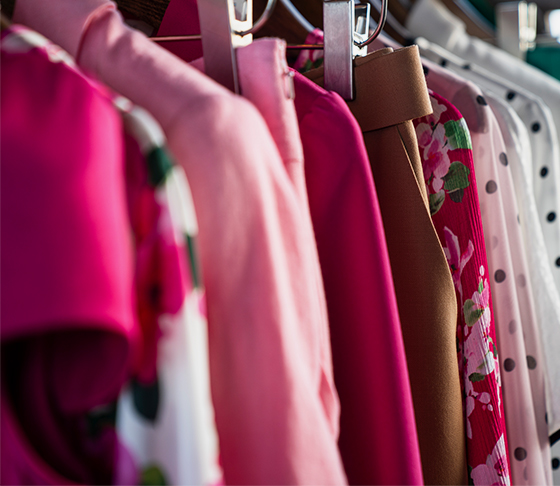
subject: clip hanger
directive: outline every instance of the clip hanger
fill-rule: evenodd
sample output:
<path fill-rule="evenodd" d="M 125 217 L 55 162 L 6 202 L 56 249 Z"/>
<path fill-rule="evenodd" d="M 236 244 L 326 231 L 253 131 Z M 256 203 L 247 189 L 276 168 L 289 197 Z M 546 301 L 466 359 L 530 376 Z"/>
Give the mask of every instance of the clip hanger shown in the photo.
<path fill-rule="evenodd" d="M 324 22 L 324 42 L 325 46 L 324 67 L 324 84 L 326 89 L 337 92 L 346 100 L 352 100 L 354 96 L 353 59 L 358 56 L 365 56 L 367 52 L 367 46 L 377 38 L 383 28 L 387 18 L 387 0 L 382 0 L 381 17 L 374 32 L 368 37 L 369 30 L 370 8 L 369 3 L 362 5 L 354 6 L 354 0 L 324 0 L 323 8 Z"/>
<path fill-rule="evenodd" d="M 527 51 L 535 47 L 535 43 L 537 31 L 537 4 L 524 1 L 513 1 L 502 3 L 496 5 L 497 42 L 499 47 L 505 50 L 519 59 L 525 59 Z"/>
<path fill-rule="evenodd" d="M 198 8 L 201 34 L 195 35 L 190 35 L 150 37 L 153 42 L 165 42 L 201 40 L 204 55 L 205 73 L 210 77 L 235 93 L 240 94 L 235 53 L 235 48 L 247 45 L 252 42 L 252 34 L 259 30 L 270 17 L 276 4 L 276 0 L 268 0 L 265 10 L 259 19 L 253 25 L 253 0 L 198 0 Z"/>

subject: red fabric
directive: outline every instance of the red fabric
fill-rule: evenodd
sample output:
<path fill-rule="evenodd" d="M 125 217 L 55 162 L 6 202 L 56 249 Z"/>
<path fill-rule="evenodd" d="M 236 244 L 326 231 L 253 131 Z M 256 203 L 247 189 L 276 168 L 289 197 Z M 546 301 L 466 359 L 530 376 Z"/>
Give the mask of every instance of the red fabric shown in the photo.
<path fill-rule="evenodd" d="M 466 424 L 468 471 L 475 484 L 510 484 L 510 473 L 502 395 L 497 351 L 495 325 L 490 292 L 489 274 L 481 215 L 473 162 L 472 146 L 467 126 L 461 114 L 449 101 L 430 91 L 434 114 L 414 120 L 433 222 L 445 252 L 455 285 L 459 312 L 457 330 L 458 358 L 461 375 Z"/>

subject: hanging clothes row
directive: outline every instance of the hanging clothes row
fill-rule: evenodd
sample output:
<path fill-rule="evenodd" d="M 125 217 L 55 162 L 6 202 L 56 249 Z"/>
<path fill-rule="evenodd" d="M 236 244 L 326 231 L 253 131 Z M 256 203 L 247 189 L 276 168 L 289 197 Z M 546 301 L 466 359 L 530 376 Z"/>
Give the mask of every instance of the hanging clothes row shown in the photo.
<path fill-rule="evenodd" d="M 436 0 L 415 0 L 403 27 L 415 41 L 405 47 L 383 34 L 351 63 L 354 97 L 348 100 L 325 88 L 324 34 L 315 28 L 304 41 L 320 50 L 303 50 L 288 65 L 284 39 L 262 37 L 234 50 L 240 96 L 206 76 L 201 40 L 154 43 L 144 32 L 157 37 L 201 34 L 196 0 L 159 1 L 152 6 L 105 0 L 16 0 L 11 25 L 3 25 L 1 37 L 1 276 L 3 289 L 0 475 L 3 484 L 398 484 L 559 485 L 560 452 L 548 440 L 560 427 L 560 232 L 557 216 L 560 209 L 560 82 L 467 33 L 463 23 Z"/>

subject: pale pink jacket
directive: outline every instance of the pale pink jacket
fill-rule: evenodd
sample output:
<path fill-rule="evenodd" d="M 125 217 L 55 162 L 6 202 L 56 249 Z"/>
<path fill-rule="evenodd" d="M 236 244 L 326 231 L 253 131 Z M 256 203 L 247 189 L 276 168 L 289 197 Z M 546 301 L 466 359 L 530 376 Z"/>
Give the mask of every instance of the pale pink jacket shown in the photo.
<path fill-rule="evenodd" d="M 345 484 L 346 480 L 337 447 L 339 404 L 332 382 L 332 366 L 328 344 L 324 295 L 318 293 L 316 275 L 307 261 L 312 255 L 310 234 L 296 194 L 271 135 L 257 110 L 248 101 L 238 98 L 125 25 L 112 2 L 101 0 L 18 0 L 14 18 L 46 35 L 71 53 L 82 67 L 91 71 L 105 83 L 152 113 L 165 130 L 170 148 L 188 174 L 200 228 L 200 252 L 208 299 L 211 384 L 225 478 L 228 484 Z"/>

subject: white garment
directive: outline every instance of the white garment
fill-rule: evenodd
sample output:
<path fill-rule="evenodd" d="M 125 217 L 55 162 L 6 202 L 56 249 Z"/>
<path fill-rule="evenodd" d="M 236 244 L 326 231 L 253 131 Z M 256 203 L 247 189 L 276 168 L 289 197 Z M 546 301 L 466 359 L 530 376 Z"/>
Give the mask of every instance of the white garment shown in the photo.
<path fill-rule="evenodd" d="M 520 229 L 516 196 L 503 137 L 495 115 L 482 93 L 475 85 L 426 60 L 424 65 L 428 87 L 447 99 L 458 108 L 467 122 L 473 143 L 473 157 L 489 267 L 489 275 L 497 334 L 507 432 L 508 446 L 513 484 L 535 485 L 551 484 L 550 453 L 545 416 L 544 367 L 532 365 L 543 361 L 535 336 L 536 320 L 532 301 L 531 286 Z"/>
<path fill-rule="evenodd" d="M 446 9 L 444 5 L 438 0 L 416 0 L 406 20 L 406 26 L 413 35 L 423 37 L 437 44 L 467 61 L 475 63 L 498 76 L 511 80 L 515 80 L 515 84 L 530 91 L 542 99 L 550 109 L 554 118 L 556 128 L 560 131 L 560 82 L 551 76 L 502 50 L 466 33 L 465 24 Z"/>
<path fill-rule="evenodd" d="M 540 316 L 541 322 L 523 322 L 524 336 L 533 396 L 535 419 L 540 429 L 541 435 L 547 429 L 546 422 L 542 420 L 542 415 L 546 412 L 541 394 L 543 387 L 542 379 L 546 380 L 546 388 L 555 397 L 560 391 L 560 374 L 558 369 L 546 369 L 544 374 L 538 375 L 534 373 L 539 365 L 538 356 L 543 356 L 543 348 L 547 358 L 553 358 L 557 356 L 558 343 L 560 343 L 560 325 L 551 326 L 543 325 L 550 322 L 559 323 L 560 303 L 549 267 L 545 261 L 546 251 L 542 234 L 538 222 L 536 205 L 532 194 L 531 179 L 531 156 L 529 135 L 524 125 L 513 109 L 496 94 L 485 90 L 485 97 L 495 114 L 500 126 L 506 147 L 506 151 L 519 205 L 520 221 L 528 258 L 528 269 L 533 289 L 534 301 L 540 303 L 540 309 L 548 308 L 548 315 Z M 557 453 L 560 447 L 559 443 L 550 453 Z M 558 478 L 552 477 L 553 484 L 558 484 Z M 553 385 L 547 372 L 552 372 Z M 538 341 L 542 334 L 544 343 Z M 549 459 L 544 457 L 546 467 Z M 532 327 L 526 331 L 527 324 Z"/>
<path fill-rule="evenodd" d="M 135 408 L 130 390 L 125 390 L 120 399 L 118 410 L 117 425 L 119 435 L 143 470 L 156 466 L 170 484 L 179 485 L 213 485 L 222 483 L 222 473 L 218 463 L 218 442 L 210 391 L 207 325 L 204 309 L 204 290 L 191 264 L 191 277 L 194 287 L 188 290 L 178 314 L 161 316 L 159 320 L 162 335 L 158 342 L 157 366 L 160 397 L 156 421 L 151 422 L 142 417 Z M 189 247 L 192 263 L 197 257 L 193 246 L 198 230 L 196 216 L 188 182 L 181 167 L 175 165 L 168 173 L 164 182 L 156 188 L 155 196 L 158 201 L 169 209 L 175 242 L 189 238 L 183 245 Z M 166 146 L 165 137 L 159 125 L 148 112 L 136 106 L 132 107 L 121 101 L 120 105 L 126 108 L 123 118 L 128 131 L 134 134 L 143 153 L 149 153 L 152 149 Z"/>
<path fill-rule="evenodd" d="M 480 86 L 493 100 L 492 107 L 499 121 L 509 153 L 516 154 L 524 171 L 523 175 L 513 174 L 520 211 L 526 215 L 521 219 L 534 294 L 535 306 L 546 359 L 547 387 L 547 417 L 550 433 L 560 429 L 560 292 L 560 267 L 555 264 L 560 255 L 560 218 L 549 221 L 548 216 L 560 207 L 560 153 L 556 131 L 550 111 L 541 100 L 527 91 L 472 64 L 465 70 L 465 62 L 441 48 L 423 39 L 417 39 L 422 55 Z M 511 161 L 513 169 L 518 166 Z M 537 213 L 533 211 L 535 204 Z M 527 183 L 533 187 L 527 188 Z"/>
<path fill-rule="evenodd" d="M 560 265 L 555 264 L 560 256 L 560 218 L 548 219 L 551 212 L 557 213 L 560 206 L 560 150 L 556 126 L 550 110 L 540 98 L 523 88 L 519 87 L 509 80 L 500 77 L 474 64 L 469 63 L 450 53 L 444 49 L 419 37 L 416 41 L 419 45 L 422 55 L 480 86 L 483 90 L 488 89 L 504 100 L 513 108 L 527 128 L 532 154 L 533 166 L 531 174 L 534 188 L 534 194 L 539 214 L 539 220 L 547 247 L 549 259 L 556 285 L 560 293 Z"/>

